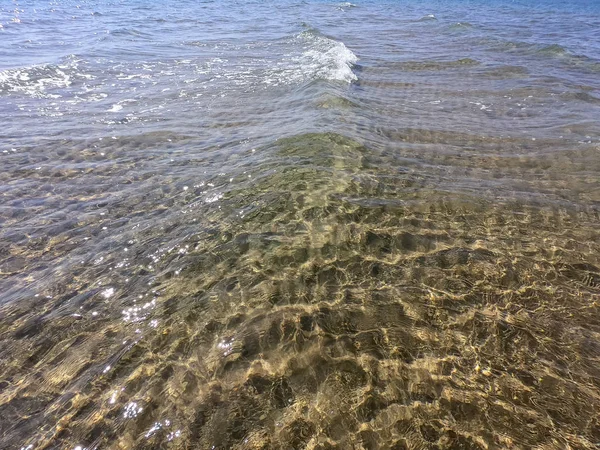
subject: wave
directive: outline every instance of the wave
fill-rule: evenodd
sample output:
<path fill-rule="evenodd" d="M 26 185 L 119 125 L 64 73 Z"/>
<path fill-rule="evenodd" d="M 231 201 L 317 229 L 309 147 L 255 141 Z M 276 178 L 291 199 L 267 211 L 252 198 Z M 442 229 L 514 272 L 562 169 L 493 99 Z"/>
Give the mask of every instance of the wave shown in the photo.
<path fill-rule="evenodd" d="M 470 67 L 480 65 L 479 61 L 469 58 L 463 58 L 458 60 L 442 61 L 433 60 L 427 61 L 404 61 L 388 65 L 391 68 L 404 71 L 437 71 L 450 69 L 464 67 Z"/>
<path fill-rule="evenodd" d="M 5 70 L 0 72 L 0 94 L 9 93 L 20 93 L 34 97 L 48 97 L 52 95 L 46 93 L 47 89 L 55 88 L 68 87 L 71 83 L 70 76 L 59 66 L 43 65 L 23 68 L 11 69 Z"/>
<path fill-rule="evenodd" d="M 449 26 L 448 29 L 451 31 L 462 31 L 474 28 L 472 24 L 468 22 L 458 22 Z"/>
<path fill-rule="evenodd" d="M 359 104 L 342 96 L 329 96 L 317 102 L 317 107 L 325 109 L 340 109 L 359 108 L 360 106 Z"/>
<path fill-rule="evenodd" d="M 600 103 L 600 98 L 594 96 L 586 92 L 568 92 L 570 93 L 565 93 L 560 96 L 563 100 L 572 101 L 579 101 L 592 104 L 599 105 Z"/>
<path fill-rule="evenodd" d="M 358 57 L 342 42 L 328 37 L 314 29 L 310 28 L 299 34 L 298 38 L 304 47 L 304 52 L 296 61 L 300 66 L 305 76 L 314 79 L 324 79 L 334 81 L 344 81 L 349 83 L 357 80 L 357 75 L 352 71 L 354 64 L 358 61 Z"/>
<path fill-rule="evenodd" d="M 518 66 L 505 65 L 487 69 L 483 72 L 487 78 L 493 78 L 504 79 L 515 78 L 521 78 L 525 77 L 529 75 L 529 71 L 526 67 Z"/>
<path fill-rule="evenodd" d="M 86 75 L 80 73 L 76 60 L 72 59 L 65 63 L 56 65 L 50 64 L 35 65 L 27 67 L 22 67 L 0 71 L 0 95 L 7 94 L 19 94 L 37 98 L 58 98 L 62 95 L 51 91 L 71 86 L 74 80 L 90 78 Z"/>
<path fill-rule="evenodd" d="M 349 2 L 343 2 L 339 4 L 338 3 L 337 9 L 342 11 L 346 11 L 348 9 L 357 7 L 357 5 Z"/>
<path fill-rule="evenodd" d="M 491 50 L 505 53 L 530 56 L 540 59 L 546 59 L 555 61 L 561 64 L 575 67 L 589 71 L 596 72 L 600 71 L 600 62 L 596 59 L 582 54 L 578 54 L 562 45 L 555 43 L 550 44 L 544 43 L 535 43 L 519 41 L 509 41 L 493 39 L 483 41 L 483 43 L 488 45 Z"/>
<path fill-rule="evenodd" d="M 547 45 L 536 48 L 536 53 L 543 55 L 556 56 L 563 56 L 569 54 L 568 50 L 564 47 L 558 44 L 550 44 L 552 45 Z"/>
<path fill-rule="evenodd" d="M 547 43 L 535 43 L 519 41 L 513 41 L 493 39 L 490 39 L 483 42 L 489 45 L 491 49 L 504 52 L 513 53 L 522 53 L 530 55 L 545 56 L 545 57 L 558 58 L 593 59 L 583 55 L 579 55 L 574 53 L 564 46 L 557 43 L 545 44 Z"/>
<path fill-rule="evenodd" d="M 306 23 L 301 25 L 306 29 L 299 33 L 285 37 L 276 42 L 254 42 L 251 47 L 245 46 L 237 47 L 233 45 L 229 49 L 234 52 L 242 51 L 246 52 L 249 48 L 261 55 L 248 60 L 249 64 L 240 65 L 228 64 L 226 60 L 215 60 L 218 64 L 211 64 L 201 69 L 198 73 L 209 72 L 212 76 L 211 82 L 218 79 L 226 80 L 236 87 L 245 86 L 255 88 L 262 85 L 271 87 L 300 84 L 310 81 L 319 80 L 336 81 L 350 83 L 358 79 L 356 73 L 358 57 L 342 41 L 326 36 Z M 199 47 L 210 47 L 216 44 L 199 41 L 185 41 L 183 45 Z M 269 50 L 271 45 L 279 46 L 280 55 Z M 220 47 L 228 45 L 219 43 Z M 267 51 L 272 55 L 266 57 Z"/>
<path fill-rule="evenodd" d="M 102 40 L 110 39 L 112 37 L 118 37 L 134 39 L 142 39 L 151 40 L 155 37 L 150 33 L 145 32 L 134 28 L 128 28 L 124 27 L 113 30 L 105 37 Z M 160 18 L 156 21 L 161 20 Z"/>
<path fill-rule="evenodd" d="M 437 19 L 434 14 L 428 14 L 424 16 L 417 20 L 415 21 L 418 22 L 422 22 L 437 21 Z"/>

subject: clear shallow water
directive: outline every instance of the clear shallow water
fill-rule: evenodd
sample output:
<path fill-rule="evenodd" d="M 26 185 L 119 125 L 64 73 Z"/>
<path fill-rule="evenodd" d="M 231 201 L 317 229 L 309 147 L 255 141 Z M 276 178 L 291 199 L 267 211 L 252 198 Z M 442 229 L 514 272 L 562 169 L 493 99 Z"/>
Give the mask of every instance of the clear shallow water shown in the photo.
<path fill-rule="evenodd" d="M 0 232 L 0 448 L 595 448 L 600 442 L 599 296 L 600 146 L 600 12 L 594 2 L 557 3 L 501 2 L 164 2 L 39 2 L 0 4 L 1 227 Z"/>

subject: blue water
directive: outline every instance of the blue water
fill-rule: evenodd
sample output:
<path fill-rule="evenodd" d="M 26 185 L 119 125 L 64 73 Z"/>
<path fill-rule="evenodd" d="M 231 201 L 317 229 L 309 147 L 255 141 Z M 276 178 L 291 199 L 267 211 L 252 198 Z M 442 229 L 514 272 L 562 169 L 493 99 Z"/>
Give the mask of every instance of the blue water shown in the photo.
<path fill-rule="evenodd" d="M 600 1 L 470 0 L 408 1 L 115 1 L 0 1 L 0 448 L 34 449 L 157 448 L 240 449 L 460 449 L 597 448 L 600 443 L 600 310 Z"/>
<path fill-rule="evenodd" d="M 112 129 L 108 112 L 118 108 L 121 115 L 141 121 L 171 120 L 184 109 L 209 107 L 205 99 L 264 89 L 265 85 L 288 85 L 287 93 L 313 79 L 354 80 L 354 75 L 341 73 L 338 66 L 356 62 L 346 55 L 334 52 L 328 58 L 326 45 L 316 46 L 314 57 L 303 57 L 312 44 L 298 37 L 306 30 L 314 30 L 344 45 L 361 61 L 357 69 L 376 67 L 379 62 L 472 58 L 483 68 L 506 65 L 527 66 L 529 78 L 513 85 L 531 86 L 537 77 L 556 77 L 568 87 L 582 84 L 592 96 L 597 87 L 599 48 L 598 5 L 593 2 L 388 2 L 372 1 L 354 5 L 335 2 L 261 2 L 257 3 L 189 2 L 110 2 L 104 5 L 91 2 L 32 3 L 3 5 L 1 16 L 2 45 L 0 49 L 1 89 L 4 99 L 1 112 L 5 119 L 5 136 L 19 136 L 25 127 L 28 135 L 71 133 L 82 126 L 100 134 Z M 177 117 L 177 127 L 187 123 L 183 117 Z M 139 116 L 142 111 L 153 111 L 146 119 Z M 131 98 L 145 107 L 134 106 Z"/>

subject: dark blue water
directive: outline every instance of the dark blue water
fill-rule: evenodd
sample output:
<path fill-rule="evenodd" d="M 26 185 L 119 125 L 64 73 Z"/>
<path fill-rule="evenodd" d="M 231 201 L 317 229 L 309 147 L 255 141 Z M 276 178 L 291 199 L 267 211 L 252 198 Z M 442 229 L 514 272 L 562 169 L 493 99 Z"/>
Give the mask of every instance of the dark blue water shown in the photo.
<path fill-rule="evenodd" d="M 236 449 L 591 449 L 600 446 L 600 118 L 600 3 L 596 1 L 209 1 L 0 1 L 0 448 L 32 449 L 161 448 Z"/>

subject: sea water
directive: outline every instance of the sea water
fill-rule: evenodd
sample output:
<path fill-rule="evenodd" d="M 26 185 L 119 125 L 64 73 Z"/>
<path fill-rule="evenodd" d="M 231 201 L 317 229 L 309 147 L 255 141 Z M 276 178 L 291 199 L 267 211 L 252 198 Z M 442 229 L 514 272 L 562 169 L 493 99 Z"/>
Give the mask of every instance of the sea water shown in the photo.
<path fill-rule="evenodd" d="M 1 0 L 0 17 L 0 447 L 21 449 L 172 448 L 225 449 L 457 449 L 598 448 L 600 433 L 600 2 L 437 0 L 304 1 Z"/>

